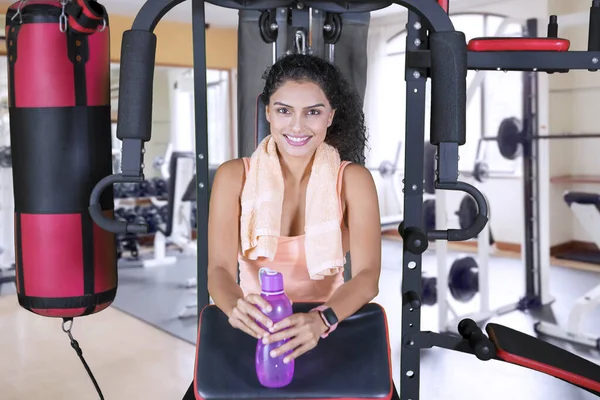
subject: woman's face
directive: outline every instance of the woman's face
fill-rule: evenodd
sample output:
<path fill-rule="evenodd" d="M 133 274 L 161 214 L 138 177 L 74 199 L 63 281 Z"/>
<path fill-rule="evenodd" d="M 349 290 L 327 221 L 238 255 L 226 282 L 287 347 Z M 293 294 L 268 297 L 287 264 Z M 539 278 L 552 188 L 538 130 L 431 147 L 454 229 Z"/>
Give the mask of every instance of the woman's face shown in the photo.
<path fill-rule="evenodd" d="M 280 152 L 296 158 L 312 157 L 318 146 L 324 142 L 328 128 L 331 124 L 335 113 L 321 88 L 312 82 L 299 82 L 289 81 L 281 86 L 272 96 L 266 110 L 266 115 L 269 122 L 272 137 L 275 141 Z"/>

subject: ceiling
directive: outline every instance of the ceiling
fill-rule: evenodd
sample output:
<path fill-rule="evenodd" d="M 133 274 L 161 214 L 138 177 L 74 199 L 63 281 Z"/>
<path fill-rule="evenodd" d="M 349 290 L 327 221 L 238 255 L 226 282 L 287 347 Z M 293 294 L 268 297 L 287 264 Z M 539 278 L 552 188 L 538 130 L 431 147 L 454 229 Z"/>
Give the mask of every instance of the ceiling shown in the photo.
<path fill-rule="evenodd" d="M 216 6 L 209 3 L 205 3 L 206 17 L 207 22 L 212 26 L 219 27 L 237 27 L 238 19 L 238 10 Z M 145 0 L 100 0 L 110 14 L 126 15 L 135 16 L 145 2 Z M 192 1 L 188 0 L 174 7 L 162 20 L 167 20 L 183 22 L 191 22 L 191 7 Z M 382 17 L 404 12 L 404 8 L 397 5 L 393 5 L 385 9 L 375 11 L 371 13 L 372 18 Z"/>

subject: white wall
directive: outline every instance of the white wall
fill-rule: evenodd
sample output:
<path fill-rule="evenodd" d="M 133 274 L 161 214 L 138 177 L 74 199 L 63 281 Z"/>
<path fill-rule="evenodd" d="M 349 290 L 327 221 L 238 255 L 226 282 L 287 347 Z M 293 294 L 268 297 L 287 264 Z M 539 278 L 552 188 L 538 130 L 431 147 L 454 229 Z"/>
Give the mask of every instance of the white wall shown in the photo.
<path fill-rule="evenodd" d="M 568 74 L 553 74 L 548 77 L 549 93 L 540 93 L 543 103 L 548 103 L 548 126 L 540 127 L 551 134 L 562 133 L 599 133 L 596 117 L 598 100 L 600 96 L 600 73 L 591 73 L 587 71 L 573 71 Z M 477 185 L 488 198 L 490 203 L 492 232 L 498 242 L 520 243 L 523 235 L 523 212 L 522 177 L 517 174 L 512 176 L 492 176 L 488 182 Z M 550 13 L 559 15 L 589 10 L 589 2 L 567 2 L 563 0 L 503 0 L 465 0 L 450 4 L 451 13 L 468 11 L 496 13 L 522 19 L 539 18 L 539 25 L 544 32 Z M 557 140 L 539 144 L 541 148 L 547 147 L 549 162 L 540 166 L 546 169 L 550 176 L 579 175 L 600 175 L 600 139 L 570 140 Z M 566 206 L 562 197 L 565 190 L 586 190 L 600 192 L 600 185 L 542 183 L 549 186 L 549 210 L 540 217 L 550 219 L 550 246 L 573 240 L 589 241 L 588 235 L 578 224 L 572 213 Z M 402 116 L 400 132 L 396 137 L 386 137 L 376 134 L 384 130 L 374 118 L 369 119 L 369 115 L 376 115 L 376 107 L 372 107 L 373 99 L 366 98 L 366 108 L 371 137 L 369 165 L 378 165 L 381 160 L 389 157 L 392 148 L 404 131 Z M 372 20 L 371 41 L 387 39 L 405 27 L 406 18 L 402 15 Z M 559 36 L 571 39 L 571 50 L 583 50 L 587 48 L 587 20 L 575 27 L 561 28 L 559 17 Z M 383 216 L 397 211 L 388 207 L 386 199 L 389 195 L 378 174 L 373 172 L 380 192 Z M 448 192 L 448 213 L 452 216 L 457 209 L 463 194 Z M 375 69 L 371 74 L 379 73 L 376 60 L 369 63 Z M 379 94 L 376 89 L 371 88 L 367 95 L 375 96 Z M 465 181 L 474 184 L 473 179 L 462 177 Z M 370 83 L 377 79 L 370 74 Z M 403 103 L 398 108 L 405 108 Z M 378 56 L 374 53 L 368 56 Z"/>

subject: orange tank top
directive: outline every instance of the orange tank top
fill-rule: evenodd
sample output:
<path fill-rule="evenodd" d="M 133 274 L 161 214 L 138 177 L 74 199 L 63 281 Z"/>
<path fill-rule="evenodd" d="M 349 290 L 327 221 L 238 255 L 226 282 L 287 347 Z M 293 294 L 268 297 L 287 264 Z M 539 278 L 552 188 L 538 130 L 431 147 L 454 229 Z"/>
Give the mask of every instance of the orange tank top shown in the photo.
<path fill-rule="evenodd" d="M 250 260 L 244 257 L 240 252 L 238 258 L 240 274 L 240 286 L 244 294 L 260 294 L 261 290 L 258 275 L 260 269 L 264 267 L 280 272 L 283 276 L 285 291 L 288 297 L 294 302 L 326 302 L 336 289 L 344 283 L 343 270 L 333 276 L 326 277 L 322 280 L 311 280 L 307 269 L 304 245 L 304 235 L 291 237 L 287 236 L 279 236 L 277 251 L 272 262 L 264 257 L 257 260 Z M 340 222 L 342 230 L 342 241 L 344 253 L 347 254 L 349 250 L 349 233 L 343 218 L 342 189 L 343 171 L 350 162 L 343 160 L 338 174 L 337 187 L 338 200 L 340 207 Z M 243 158 L 246 174 L 249 169 L 249 158 Z"/>

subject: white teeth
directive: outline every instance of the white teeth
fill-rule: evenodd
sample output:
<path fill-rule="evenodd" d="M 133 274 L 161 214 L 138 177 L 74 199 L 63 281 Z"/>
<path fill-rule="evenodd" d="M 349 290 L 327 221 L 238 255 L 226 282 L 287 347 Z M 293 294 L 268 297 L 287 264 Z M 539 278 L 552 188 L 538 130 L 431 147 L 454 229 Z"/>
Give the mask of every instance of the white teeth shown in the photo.
<path fill-rule="evenodd" d="M 300 137 L 286 136 L 288 139 L 294 142 L 302 142 L 309 138 L 307 137 Z"/>

